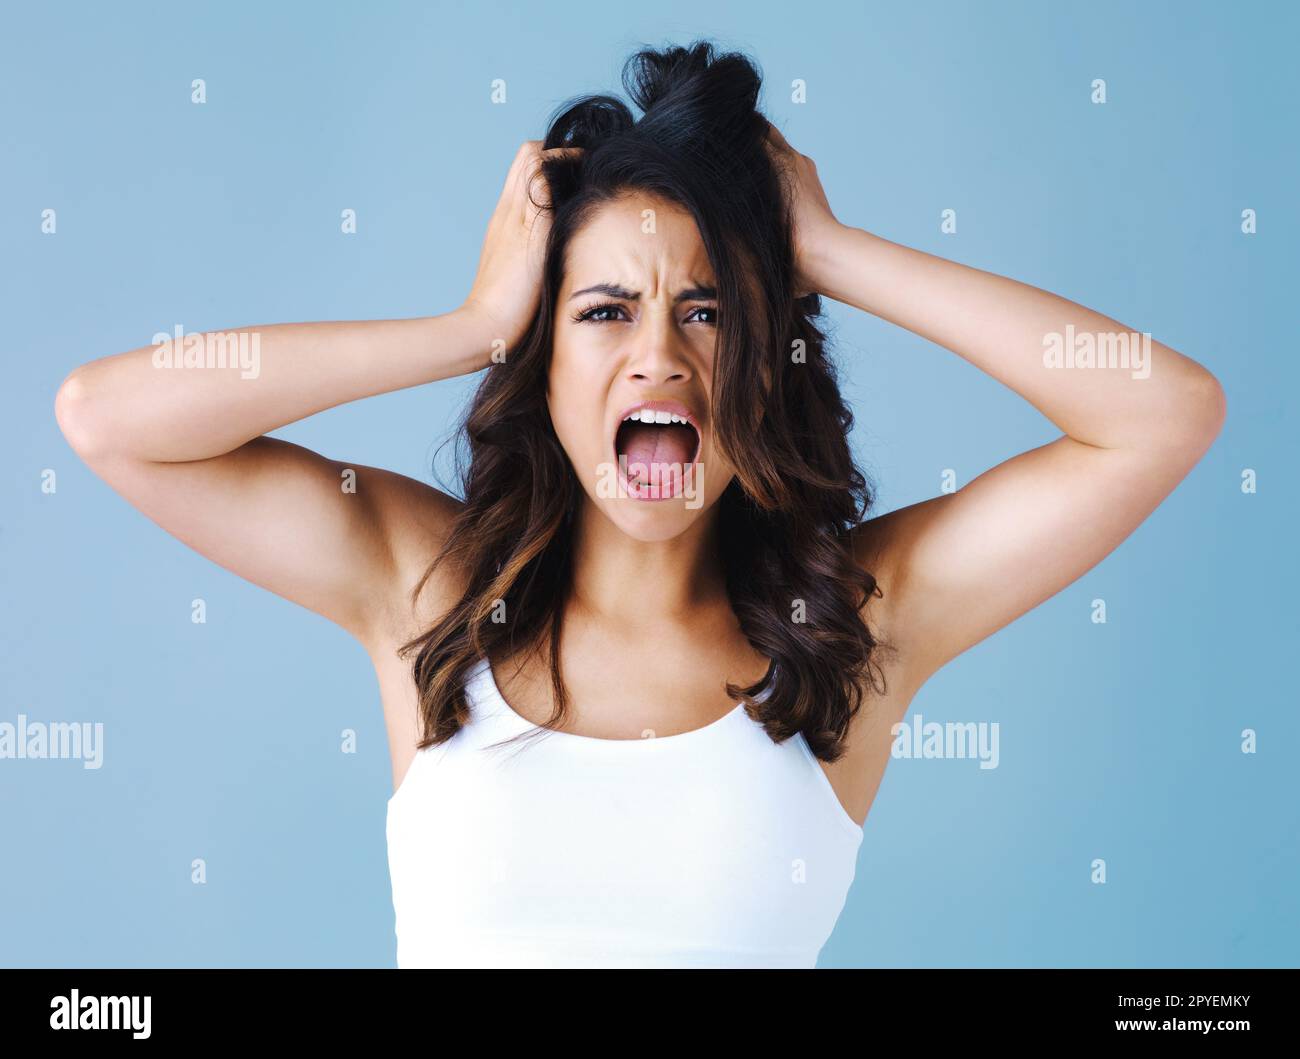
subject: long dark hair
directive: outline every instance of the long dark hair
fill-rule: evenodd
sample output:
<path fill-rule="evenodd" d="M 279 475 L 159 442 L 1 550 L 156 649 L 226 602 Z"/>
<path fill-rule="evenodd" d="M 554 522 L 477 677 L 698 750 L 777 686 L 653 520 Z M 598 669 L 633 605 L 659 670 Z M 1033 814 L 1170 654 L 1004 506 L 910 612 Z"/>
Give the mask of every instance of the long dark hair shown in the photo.
<path fill-rule="evenodd" d="M 623 87 L 643 114 L 638 121 L 620 98 L 594 94 L 566 104 L 551 120 L 542 146 L 584 148 L 543 164 L 552 213 L 538 313 L 518 347 L 488 370 L 461 428 L 471 458 L 461 473 L 465 501 L 448 538 L 413 594 L 416 598 L 440 563 L 449 563 L 465 578 L 463 596 L 434 626 L 404 646 L 419 692 L 423 747 L 445 741 L 469 718 L 463 683 L 477 662 L 547 645 L 556 710 L 543 728 L 560 727 L 567 700 L 558 665 L 561 619 L 571 580 L 571 535 L 583 492 L 553 428 L 546 400 L 556 301 L 562 285 L 565 248 L 596 207 L 629 190 L 654 193 L 692 214 L 716 274 L 719 310 L 711 415 L 716 441 L 738 471 L 718 502 L 722 562 L 731 605 L 750 644 L 773 662 L 759 684 L 726 688 L 778 743 L 802 730 L 818 757 L 835 761 L 868 685 L 883 691 L 883 674 L 872 655 L 881 648 L 860 613 L 878 585 L 854 560 L 849 534 L 873 502 L 867 481 L 852 459 L 847 437 L 853 421 L 825 352 L 819 296 L 794 297 L 792 228 L 783 183 L 765 148 L 767 124 L 757 108 L 761 76 L 752 60 L 699 41 L 691 46 L 640 50 L 624 66 Z"/>

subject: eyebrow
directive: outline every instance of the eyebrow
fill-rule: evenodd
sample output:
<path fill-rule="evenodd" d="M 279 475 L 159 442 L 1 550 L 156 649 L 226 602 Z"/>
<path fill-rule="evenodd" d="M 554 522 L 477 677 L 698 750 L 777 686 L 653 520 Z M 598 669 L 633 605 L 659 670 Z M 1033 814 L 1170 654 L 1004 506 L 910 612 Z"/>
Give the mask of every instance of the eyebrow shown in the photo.
<path fill-rule="evenodd" d="M 585 294 L 597 293 L 624 300 L 636 301 L 641 296 L 639 292 L 631 291 L 615 284 L 602 283 L 574 292 L 569 300 Z M 717 300 L 716 288 L 704 286 L 697 286 L 681 290 L 674 299 L 675 303 L 691 300 Z"/>

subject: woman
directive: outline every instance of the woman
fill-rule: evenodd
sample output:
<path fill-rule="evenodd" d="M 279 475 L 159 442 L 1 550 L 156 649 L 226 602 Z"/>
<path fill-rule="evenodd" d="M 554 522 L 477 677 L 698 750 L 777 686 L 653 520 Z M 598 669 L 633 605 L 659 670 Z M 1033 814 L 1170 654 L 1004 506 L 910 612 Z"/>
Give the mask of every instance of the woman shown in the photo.
<path fill-rule="evenodd" d="M 95 471 L 153 520 L 215 562 L 340 624 L 368 648 L 381 685 L 396 791 L 389 803 L 388 838 L 401 966 L 812 966 L 844 903 L 867 815 L 890 755 L 891 733 L 919 687 L 942 665 L 1080 577 L 1124 540 L 1192 468 L 1216 437 L 1225 414 L 1222 388 L 1203 366 L 1154 341 L 1145 362 L 1081 371 L 1044 354 L 1070 335 L 1113 349 L 1125 326 L 1036 288 L 900 246 L 836 221 L 812 164 L 757 113 L 759 74 L 745 58 L 699 44 L 634 55 L 624 80 L 643 117 L 610 96 L 578 100 L 518 152 L 488 229 L 473 287 L 460 309 L 434 318 L 258 327 L 259 371 L 158 370 L 151 346 L 81 366 L 61 386 L 55 408 L 66 438 Z M 868 520 L 869 492 L 848 451 L 850 422 L 816 324 L 823 295 L 874 314 L 946 347 L 1017 392 L 1060 427 L 1062 437 L 998 465 L 957 491 Z M 471 452 L 462 501 L 394 473 L 338 463 L 264 434 L 342 402 L 486 369 L 465 426 Z"/>

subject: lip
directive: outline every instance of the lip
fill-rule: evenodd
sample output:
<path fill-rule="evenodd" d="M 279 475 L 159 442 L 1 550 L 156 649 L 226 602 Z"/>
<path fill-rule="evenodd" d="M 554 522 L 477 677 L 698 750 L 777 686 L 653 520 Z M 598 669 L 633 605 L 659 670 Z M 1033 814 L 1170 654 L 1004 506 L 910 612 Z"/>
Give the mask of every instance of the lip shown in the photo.
<path fill-rule="evenodd" d="M 622 493 L 627 498 L 639 501 L 658 501 L 679 498 L 689 484 L 693 484 L 694 474 L 703 446 L 704 432 L 697 417 L 688 407 L 679 401 L 669 400 L 647 400 L 630 405 L 619 412 L 609 437 L 610 448 L 613 454 Z M 640 495 L 638 488 L 654 488 L 633 486 L 627 479 L 617 451 L 617 433 L 625 419 L 633 413 L 644 410 L 669 413 L 685 419 L 696 432 L 696 450 L 685 466 L 682 478 L 670 474 L 667 481 L 660 484 L 659 491 L 662 495 L 656 496 Z"/>

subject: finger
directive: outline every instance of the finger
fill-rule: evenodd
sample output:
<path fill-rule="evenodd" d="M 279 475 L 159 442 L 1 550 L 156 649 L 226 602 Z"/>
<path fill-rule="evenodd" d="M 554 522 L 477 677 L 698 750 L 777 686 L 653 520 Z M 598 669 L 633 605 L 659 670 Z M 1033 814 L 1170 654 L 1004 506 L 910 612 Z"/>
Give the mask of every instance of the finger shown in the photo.
<path fill-rule="evenodd" d="M 513 189 L 513 194 L 517 195 L 521 186 L 526 189 L 530 181 L 535 159 L 540 145 L 540 141 L 525 141 L 518 148 L 509 168 L 506 179 L 506 189 Z"/>
<path fill-rule="evenodd" d="M 577 157 L 585 150 L 580 147 L 558 147 L 542 150 L 538 150 L 527 170 L 526 189 L 530 204 L 535 207 L 544 207 L 550 205 L 549 188 L 543 170 L 543 163 L 548 160 Z"/>
<path fill-rule="evenodd" d="M 511 169 L 515 171 L 526 170 L 539 153 L 541 146 L 541 141 L 529 140 L 521 143 L 511 164 Z"/>

